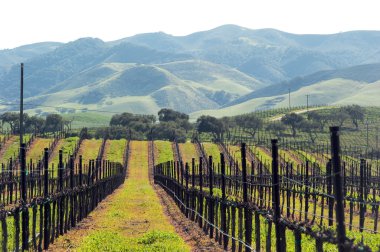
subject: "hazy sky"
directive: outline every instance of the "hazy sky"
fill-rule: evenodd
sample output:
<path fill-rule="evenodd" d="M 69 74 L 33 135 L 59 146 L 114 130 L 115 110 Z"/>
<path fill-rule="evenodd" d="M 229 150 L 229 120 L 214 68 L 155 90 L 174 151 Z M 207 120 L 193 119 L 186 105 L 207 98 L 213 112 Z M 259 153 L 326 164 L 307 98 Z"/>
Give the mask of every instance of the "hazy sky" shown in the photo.
<path fill-rule="evenodd" d="M 379 0 L 259 0 L 193 0 L 189 1 L 175 0 L 51 0 L 1 0 L 0 5 L 0 48 L 12 48 L 21 45 L 44 41 L 52 41 L 67 42 L 82 37 L 97 37 L 106 41 L 114 40 L 140 33 L 161 31 L 174 35 L 186 35 L 198 31 L 210 29 L 225 24 L 235 24 L 253 29 L 264 28 L 274 28 L 293 33 L 334 33 L 351 30 L 380 30 Z"/>

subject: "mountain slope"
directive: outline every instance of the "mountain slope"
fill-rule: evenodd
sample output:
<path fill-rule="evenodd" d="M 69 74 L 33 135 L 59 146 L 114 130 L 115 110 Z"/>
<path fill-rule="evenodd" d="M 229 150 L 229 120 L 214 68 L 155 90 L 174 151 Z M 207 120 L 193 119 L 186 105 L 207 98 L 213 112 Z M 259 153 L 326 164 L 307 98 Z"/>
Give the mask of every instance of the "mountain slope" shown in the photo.
<path fill-rule="evenodd" d="M 184 80 L 175 75 L 160 65 L 147 65 L 124 63 L 104 63 L 87 70 L 83 71 L 72 78 L 59 84 L 41 95 L 27 99 L 25 103 L 32 104 L 40 104 L 44 106 L 54 106 L 54 104 L 62 104 L 63 107 L 80 109 L 84 108 L 105 110 L 110 109 L 120 109 L 122 112 L 122 105 L 125 105 L 124 109 L 132 108 L 135 113 L 148 113 L 152 111 L 158 112 L 159 108 L 166 107 L 176 109 L 188 113 L 203 109 L 220 107 L 219 102 L 224 99 L 230 100 L 238 95 L 237 93 L 230 93 L 221 86 L 210 86 L 207 81 L 202 82 L 212 77 L 205 72 L 201 74 L 199 82 L 188 80 Z M 247 93 L 252 90 L 236 82 L 234 86 Z M 245 75 L 236 73 L 236 75 L 240 77 Z M 218 74 L 223 78 L 223 72 Z M 231 72 L 228 76 L 232 78 Z M 207 62 L 202 64 L 207 66 Z M 142 109 L 140 112 L 136 108 Z"/>
<path fill-rule="evenodd" d="M 342 69 L 326 71 L 322 71 L 303 77 L 298 77 L 287 82 L 282 82 L 278 84 L 269 86 L 252 92 L 235 100 L 230 103 L 225 105 L 225 107 L 230 106 L 244 102 L 255 98 L 275 96 L 277 95 L 288 94 L 289 89 L 293 92 L 298 90 L 301 88 L 320 82 L 332 79 L 340 78 L 345 79 L 362 82 L 371 83 L 380 80 L 380 63 L 376 64 L 372 64 L 360 65 L 352 67 Z"/>
<path fill-rule="evenodd" d="M 196 60 L 191 60 L 187 61 L 180 61 L 163 64 L 159 65 L 160 67 L 165 69 L 177 76 L 183 79 L 203 83 L 207 83 L 208 87 L 213 87 L 217 89 L 223 89 L 232 92 L 240 93 L 244 93 L 248 90 L 256 90 L 261 88 L 265 86 L 264 84 L 254 78 L 244 74 L 243 73 L 229 67 L 209 62 Z"/>
<path fill-rule="evenodd" d="M 150 47 L 159 50 L 171 52 L 180 52 L 192 55 L 196 58 L 233 67 L 262 81 L 271 84 L 290 79 L 300 75 L 304 76 L 322 70 L 329 70 L 363 64 L 380 62 L 380 31 L 356 31 L 327 35 L 302 35 L 292 34 L 272 29 L 253 30 L 233 25 L 224 25 L 208 31 L 194 33 L 187 36 L 177 37 L 162 33 L 153 33 L 133 36 L 122 40 Z"/>
<path fill-rule="evenodd" d="M 175 85 L 176 87 L 155 94 L 156 99 L 162 100 L 164 93 L 166 102 L 160 101 L 160 107 L 165 105 L 175 108 L 172 101 L 176 99 L 180 100 L 188 96 L 184 95 L 185 90 L 198 94 L 186 102 L 186 111 L 193 111 L 193 107 L 198 107 L 202 104 L 207 104 L 211 108 L 215 108 L 240 96 L 248 93 L 264 85 L 260 82 L 236 70 L 224 66 L 202 61 L 194 61 L 190 60 L 153 65 L 148 65 L 129 63 L 103 63 L 85 70 L 43 92 L 42 94 L 50 94 L 75 89 L 91 90 L 91 92 L 82 95 L 81 102 L 86 102 L 93 99 L 96 93 L 99 101 L 105 97 L 136 96 L 141 96 L 150 95 L 160 89 L 169 85 Z M 196 102 L 198 105 L 191 105 L 190 102 Z"/>
<path fill-rule="evenodd" d="M 6 73 L 14 65 L 28 60 L 32 58 L 52 51 L 62 45 L 62 43 L 54 42 L 40 42 L 42 43 L 37 43 L 18 47 L 13 49 L 0 50 L 0 75 Z"/>
<path fill-rule="evenodd" d="M 145 113 L 168 107 L 185 112 L 194 112 L 198 110 L 225 108 L 235 105 L 241 104 L 240 111 L 266 108 L 285 105 L 289 88 L 291 88 L 294 105 L 298 102 L 303 103 L 307 91 L 311 98 L 323 103 L 350 102 L 350 97 L 363 93 L 376 92 L 375 88 L 371 89 L 373 83 L 380 79 L 380 31 L 356 31 L 327 35 L 302 35 L 292 34 L 273 29 L 253 30 L 233 25 L 225 25 L 211 30 L 194 33 L 187 36 L 172 36 L 161 32 L 141 34 L 111 42 L 106 42 L 93 38 L 84 38 L 66 44 L 50 43 L 42 43 L 14 49 L 6 52 L 12 56 L 0 58 L 0 100 L 15 102 L 19 95 L 20 72 L 18 64 L 11 66 L 16 60 L 25 60 L 25 96 L 28 101 L 45 106 L 63 106 L 67 108 L 102 109 L 132 110 L 136 113 Z M 345 83 L 349 83 L 346 90 L 342 91 L 342 97 L 337 97 L 331 88 L 344 88 Z M 327 97 L 324 102 L 319 99 L 323 94 Z M 360 89 L 357 93 L 352 93 L 353 87 Z M 318 85 L 325 88 L 318 90 Z"/>
<path fill-rule="evenodd" d="M 368 86 L 373 85 L 362 82 L 338 78 L 320 82 L 307 86 L 301 88 L 291 93 L 291 102 L 292 106 L 306 105 L 306 95 L 309 95 L 309 105 L 336 104 L 351 104 L 356 103 L 354 97 L 356 94 L 361 93 L 361 90 L 366 91 Z M 255 98 L 241 103 L 216 110 L 210 110 L 198 111 L 191 114 L 192 119 L 204 114 L 212 115 L 218 117 L 235 115 L 252 112 L 258 110 L 264 110 L 274 108 L 280 108 L 287 107 L 289 103 L 288 94 L 281 94 L 272 96 Z M 374 96 L 370 103 L 380 105 L 375 96 Z"/>

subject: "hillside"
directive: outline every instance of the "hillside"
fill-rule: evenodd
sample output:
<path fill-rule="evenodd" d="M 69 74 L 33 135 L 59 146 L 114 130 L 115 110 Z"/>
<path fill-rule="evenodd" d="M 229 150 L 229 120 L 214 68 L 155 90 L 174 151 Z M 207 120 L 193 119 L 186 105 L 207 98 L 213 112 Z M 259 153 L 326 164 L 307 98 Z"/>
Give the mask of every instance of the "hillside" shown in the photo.
<path fill-rule="evenodd" d="M 31 108 L 38 113 L 62 111 L 60 107 L 64 107 L 63 111 L 92 110 L 112 110 L 112 112 L 127 111 L 137 113 L 156 113 L 160 108 L 167 107 L 189 113 L 201 110 L 219 109 L 233 111 L 240 103 L 240 113 L 249 112 L 241 109 L 262 109 L 287 105 L 286 96 L 290 87 L 292 94 L 292 105 L 300 105 L 304 103 L 304 98 L 297 98 L 298 92 L 301 97 L 307 93 L 311 95 L 311 102 L 332 103 L 349 103 L 360 98 L 360 92 L 355 93 L 357 98 L 350 98 L 353 94 L 350 89 L 341 93 L 347 95 L 332 99 L 326 98 L 322 101 L 318 96 L 334 97 L 334 90 L 327 94 L 328 87 L 323 90 L 317 86 L 324 84 L 343 88 L 345 79 L 351 83 L 373 83 L 380 80 L 380 31 L 356 31 L 327 35 L 304 35 L 292 34 L 273 29 L 253 30 L 233 25 L 224 25 L 211 30 L 198 32 L 185 36 L 174 36 L 160 32 L 141 34 L 115 41 L 107 42 L 94 38 L 83 38 L 64 44 L 49 42 L 30 45 L 0 52 L 0 75 L 1 101 L 13 103 L 19 98 L 19 61 L 25 61 L 25 96 L 28 103 L 27 108 Z M 369 93 L 372 86 L 361 91 Z M 367 103 L 375 104 L 372 98 Z M 3 111 L 17 108 L 7 107 Z"/>
<path fill-rule="evenodd" d="M 294 106 L 299 105 L 306 106 L 306 95 L 309 95 L 309 105 L 320 105 L 327 104 L 331 105 L 350 104 L 355 104 L 376 106 L 380 106 L 380 102 L 376 96 L 380 92 L 375 89 L 379 87 L 379 82 L 369 84 L 364 82 L 338 78 L 319 82 L 301 88 L 291 93 L 291 103 Z M 271 96 L 255 98 L 230 106 L 215 110 L 210 110 L 198 111 L 191 114 L 191 118 L 196 118 L 203 114 L 206 114 L 218 117 L 238 115 L 239 114 L 252 112 L 258 110 L 264 110 L 274 108 L 283 108 L 289 105 L 288 94 L 280 94 Z M 369 96 L 365 95 L 371 92 L 375 92 Z"/>
<path fill-rule="evenodd" d="M 103 63 L 80 73 L 65 81 L 55 86 L 38 96 L 26 99 L 26 104 L 42 104 L 46 106 L 54 106 L 58 104 L 63 107 L 79 109 L 89 109 L 106 110 L 122 112 L 127 110 L 135 113 L 154 114 L 162 107 L 168 107 L 188 113 L 203 109 L 216 108 L 220 107 L 223 103 L 250 92 L 256 87 L 261 87 L 261 83 L 248 76 L 233 70 L 228 71 L 223 67 L 212 64 L 213 71 L 200 71 L 195 79 L 191 74 L 190 68 L 179 68 L 176 63 L 157 65 L 150 65 L 123 63 Z M 200 69 L 208 69 L 210 66 L 208 62 L 178 62 L 178 66 L 197 64 Z M 26 106 L 30 109 L 36 106 Z"/>
<path fill-rule="evenodd" d="M 18 47 L 13 49 L 0 50 L 0 76 L 8 71 L 12 66 L 21 62 L 26 61 L 34 57 L 50 52 L 54 50 L 61 45 L 61 43 L 53 42 L 40 42 L 42 43 L 37 43 Z"/>
<path fill-rule="evenodd" d="M 181 37 L 176 37 L 161 33 L 142 34 L 121 40 L 127 41 L 159 50 L 188 53 L 200 59 L 230 66 L 254 77 L 268 84 L 272 84 L 299 76 L 304 76 L 322 70 L 329 70 L 348 67 L 356 65 L 380 62 L 380 31 L 356 31 L 327 35 L 304 35 L 292 34 L 273 29 L 265 29 L 253 30 L 233 25 L 224 25 L 208 31 L 199 32 Z"/>
<path fill-rule="evenodd" d="M 277 84 L 268 86 L 258 90 L 256 90 L 231 102 L 231 103 L 225 105 L 225 107 L 231 106 L 242 103 L 248 101 L 252 99 L 264 97 L 270 97 L 288 94 L 290 88 L 292 93 L 300 89 L 317 83 L 334 79 L 343 79 L 367 83 L 371 83 L 380 80 L 380 64 L 367 64 L 365 65 L 360 65 L 352 67 L 335 70 L 326 71 L 322 71 L 306 76 L 302 77 L 298 77 L 286 82 L 282 82 Z M 328 95 L 327 90 L 324 94 Z M 323 104 L 329 102 L 321 102 Z"/>

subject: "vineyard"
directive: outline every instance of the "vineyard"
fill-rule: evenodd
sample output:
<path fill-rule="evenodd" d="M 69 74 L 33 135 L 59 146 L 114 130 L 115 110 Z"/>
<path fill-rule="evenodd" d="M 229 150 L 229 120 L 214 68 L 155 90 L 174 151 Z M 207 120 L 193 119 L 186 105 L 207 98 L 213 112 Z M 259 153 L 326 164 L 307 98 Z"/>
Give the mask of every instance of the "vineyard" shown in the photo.
<path fill-rule="evenodd" d="M 231 162 L 235 147 L 224 148 L 219 146 L 223 151 L 219 156 L 221 161 L 215 162 L 211 156 L 206 159 L 200 157 L 198 166 L 194 161 L 184 164 L 179 158 L 159 164 L 155 168 L 155 182 L 164 188 L 175 200 L 185 216 L 198 223 L 205 233 L 228 249 L 237 250 L 276 251 L 331 251 L 366 250 L 378 251 L 380 243 L 378 232 L 379 214 L 379 200 L 378 196 L 379 180 L 379 169 L 377 160 L 358 160 L 348 157 L 340 157 L 337 150 L 332 156 L 321 153 L 311 153 L 296 155 L 296 151 L 282 150 L 283 156 L 279 155 L 277 142 L 273 140 L 271 152 L 263 147 L 241 146 L 241 159 Z M 206 151 L 216 149 L 217 145 L 208 144 L 203 147 Z"/>
<path fill-rule="evenodd" d="M 0 210 L 1 233 L 0 240 L 2 251 L 44 250 L 57 251 L 180 251 L 199 250 L 222 251 L 374 251 L 380 250 L 379 219 L 380 162 L 377 157 L 351 147 L 341 146 L 341 135 L 338 127 L 331 127 L 328 142 L 309 144 L 290 142 L 283 138 L 279 140 L 268 140 L 265 135 L 250 139 L 243 131 L 232 131 L 221 141 L 205 141 L 210 135 L 193 134 L 191 141 L 181 142 L 150 139 L 146 140 L 87 138 L 83 136 L 65 137 L 65 132 L 43 135 L 29 134 L 24 138 L 26 143 L 19 149 L 17 136 L 6 134 L 1 137 Z M 197 232 L 198 240 L 188 241 L 193 235 L 187 232 Z"/>

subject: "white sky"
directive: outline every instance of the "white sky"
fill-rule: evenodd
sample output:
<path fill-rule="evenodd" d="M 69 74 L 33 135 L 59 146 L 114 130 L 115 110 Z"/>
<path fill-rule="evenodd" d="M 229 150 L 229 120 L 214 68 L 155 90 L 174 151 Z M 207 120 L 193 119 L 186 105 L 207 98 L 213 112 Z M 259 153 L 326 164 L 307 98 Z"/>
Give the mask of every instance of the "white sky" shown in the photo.
<path fill-rule="evenodd" d="M 35 42 L 50 41 L 68 42 L 83 37 L 97 37 L 106 41 L 114 40 L 140 33 L 161 31 L 174 35 L 186 35 L 197 31 L 206 30 L 225 24 L 234 24 L 253 29 L 266 28 L 273 28 L 294 33 L 334 33 L 351 30 L 380 30 L 380 1 L 376 0 L 235 0 L 193 0 L 189 1 L 177 0 L 61 0 L 0 0 L 0 49 L 14 47 Z"/>

